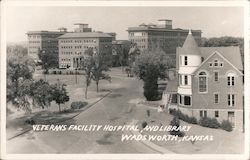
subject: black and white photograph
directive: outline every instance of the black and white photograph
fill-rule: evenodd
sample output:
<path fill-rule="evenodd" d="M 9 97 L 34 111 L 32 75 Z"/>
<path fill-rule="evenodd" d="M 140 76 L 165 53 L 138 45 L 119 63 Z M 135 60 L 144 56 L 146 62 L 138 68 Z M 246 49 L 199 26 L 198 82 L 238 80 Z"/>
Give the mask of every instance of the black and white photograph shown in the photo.
<path fill-rule="evenodd" d="M 8 159 L 158 159 L 222 159 L 249 159 L 249 87 L 249 54 L 249 5 L 248 1 L 215 2 L 211 3 L 199 2 L 168 3 L 167 1 L 134 1 L 98 1 L 94 2 L 74 1 L 54 1 L 54 3 L 38 1 L 23 3 L 12 1 L 2 1 L 1 6 L 1 142 L 1 159 Z"/>

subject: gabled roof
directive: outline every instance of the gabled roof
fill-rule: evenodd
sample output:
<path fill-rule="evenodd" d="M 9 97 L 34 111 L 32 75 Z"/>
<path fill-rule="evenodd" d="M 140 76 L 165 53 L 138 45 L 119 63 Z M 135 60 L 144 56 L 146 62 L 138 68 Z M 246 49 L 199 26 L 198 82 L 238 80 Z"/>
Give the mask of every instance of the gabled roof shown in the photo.
<path fill-rule="evenodd" d="M 243 70 L 242 60 L 241 57 L 240 50 L 238 46 L 231 46 L 227 47 L 199 47 L 201 55 L 204 59 L 205 60 L 212 54 L 216 51 L 218 52 L 233 65 L 238 69 L 241 70 Z"/>
<path fill-rule="evenodd" d="M 243 75 L 241 71 L 240 70 L 242 69 L 237 68 L 235 65 L 230 62 L 230 60 L 223 56 L 220 52 L 216 51 L 213 51 L 210 55 L 209 53 L 209 57 L 207 57 L 205 61 L 203 61 L 201 65 L 193 72 L 194 74 L 198 72 L 196 71 L 199 71 L 202 66 L 208 62 L 206 61 L 208 61 L 216 54 L 220 56 L 222 58 L 237 71 L 241 74 L 239 75 Z"/>
<path fill-rule="evenodd" d="M 200 55 L 200 50 L 192 34 L 190 33 L 189 33 L 185 41 L 184 42 L 183 46 L 180 49 L 180 55 L 199 55 L 200 57 L 201 53 Z"/>
<path fill-rule="evenodd" d="M 75 32 L 71 33 L 67 33 L 57 38 L 60 38 L 58 39 L 63 38 L 93 38 L 108 37 L 113 37 L 110 35 L 105 33 L 95 32 Z"/>

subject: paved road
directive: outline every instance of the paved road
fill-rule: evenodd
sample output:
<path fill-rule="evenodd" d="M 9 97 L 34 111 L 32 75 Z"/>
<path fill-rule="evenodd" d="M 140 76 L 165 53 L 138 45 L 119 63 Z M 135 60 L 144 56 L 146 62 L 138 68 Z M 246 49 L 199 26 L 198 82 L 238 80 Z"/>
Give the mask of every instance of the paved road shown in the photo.
<path fill-rule="evenodd" d="M 155 153 L 155 152 L 142 144 L 143 143 L 133 141 L 127 142 L 121 142 L 121 136 L 122 132 L 79 132 L 74 131 L 56 132 L 51 132 L 46 131 L 42 132 L 30 132 L 7 142 L 7 153 L 77 153 Z M 81 113 L 80 115 L 69 121 L 67 121 L 67 124 L 99 124 L 104 125 L 108 124 L 113 125 L 118 125 L 127 124 L 133 118 L 134 114 L 133 112 L 129 112 L 129 100 L 142 96 L 142 84 L 138 80 L 130 78 L 121 77 L 117 75 L 113 77 L 113 81 L 119 81 L 120 85 L 116 86 L 111 94 L 98 103 L 87 110 Z"/>

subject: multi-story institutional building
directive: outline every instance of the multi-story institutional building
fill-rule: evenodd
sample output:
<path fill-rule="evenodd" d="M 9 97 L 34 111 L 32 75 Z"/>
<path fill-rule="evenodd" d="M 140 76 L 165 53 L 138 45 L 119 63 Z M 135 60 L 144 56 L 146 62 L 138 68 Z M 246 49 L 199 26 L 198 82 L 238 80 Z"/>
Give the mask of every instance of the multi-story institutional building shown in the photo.
<path fill-rule="evenodd" d="M 176 60 L 176 65 L 177 77 L 168 83 L 167 89 L 163 95 L 163 103 L 169 108 L 175 108 L 190 116 L 195 116 L 198 120 L 202 117 L 216 118 L 220 123 L 224 120 L 229 120 L 235 128 L 242 129 L 243 125 L 243 75 L 242 71 L 243 69 L 239 47 L 231 46 L 233 47 L 198 47 L 198 46 L 192 34 L 189 34 L 186 39 L 182 47 L 177 47 Z"/>
<path fill-rule="evenodd" d="M 84 56 L 85 51 L 90 48 L 93 48 L 94 52 L 98 53 L 99 54 L 112 54 L 111 52 L 112 40 L 114 36 L 107 33 L 99 32 L 92 32 L 91 28 L 90 27 L 89 29 L 87 24 L 76 24 L 80 26 L 76 30 L 75 28 L 75 32 L 69 33 L 67 33 L 59 37 L 58 36 L 59 44 L 59 68 L 69 68 L 73 69 L 78 68 L 80 67 L 80 63 L 82 59 Z"/>
<path fill-rule="evenodd" d="M 41 51 L 58 55 L 58 37 L 66 33 L 67 32 L 66 28 L 60 28 L 60 31 L 30 31 L 27 33 L 28 39 L 28 55 L 36 61 L 36 62 L 39 61 L 38 53 Z"/>
<path fill-rule="evenodd" d="M 161 19 L 163 20 L 159 20 L 159 24 L 158 25 L 154 24 L 151 23 L 147 25 L 143 23 L 137 27 L 129 27 L 127 31 L 128 31 L 128 36 L 130 41 L 137 44 L 137 46 L 141 51 L 144 50 L 153 50 L 157 48 L 159 48 L 166 52 L 166 54 L 171 55 L 175 55 L 176 51 L 176 47 L 181 46 L 182 46 L 184 41 L 188 34 L 188 30 L 184 29 L 177 28 L 175 29 L 172 28 L 172 20 L 171 20 Z M 201 42 L 201 30 L 192 30 L 193 36 L 194 36 L 197 43 L 200 44 Z"/>

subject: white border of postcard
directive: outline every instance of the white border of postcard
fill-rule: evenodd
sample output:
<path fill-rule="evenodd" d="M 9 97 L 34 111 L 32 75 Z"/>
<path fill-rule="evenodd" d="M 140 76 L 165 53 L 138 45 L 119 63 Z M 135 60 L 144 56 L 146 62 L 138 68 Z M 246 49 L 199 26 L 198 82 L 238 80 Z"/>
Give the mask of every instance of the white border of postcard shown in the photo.
<path fill-rule="evenodd" d="M 249 106 L 250 98 L 249 94 L 250 90 L 249 81 L 250 83 L 249 74 L 250 69 L 249 62 L 249 2 L 245 1 L 76 1 L 69 0 L 67 1 L 61 1 L 57 0 L 51 1 L 41 1 L 37 0 L 31 1 L 26 1 L 3 0 L 1 3 L 1 52 L 0 57 L 1 55 L 1 88 L 1 147 L 1 155 L 0 159 L 110 159 L 108 160 L 115 159 L 234 159 L 232 160 L 241 159 L 249 159 Z M 245 129 L 245 154 L 194 154 L 190 155 L 180 154 L 6 154 L 6 130 L 5 126 L 6 122 L 6 81 L 6 7 L 9 6 L 121 6 L 154 7 L 173 6 L 192 7 L 197 6 L 210 7 L 214 7 L 218 6 L 223 7 L 244 7 L 244 45 L 245 77 L 245 95 Z"/>

